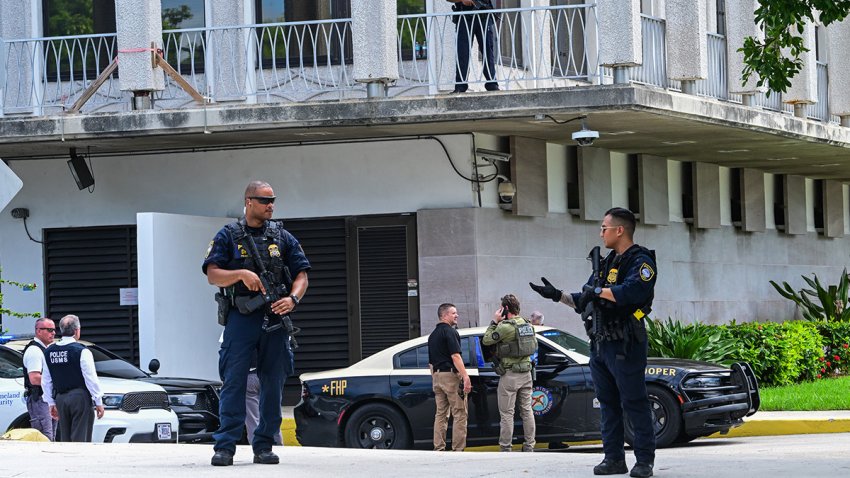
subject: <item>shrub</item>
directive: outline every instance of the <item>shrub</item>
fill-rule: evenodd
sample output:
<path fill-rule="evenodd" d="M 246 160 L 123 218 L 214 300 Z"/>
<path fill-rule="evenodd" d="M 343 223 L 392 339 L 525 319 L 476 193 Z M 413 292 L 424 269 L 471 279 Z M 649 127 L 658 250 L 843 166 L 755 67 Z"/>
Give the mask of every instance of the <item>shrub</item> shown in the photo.
<path fill-rule="evenodd" d="M 819 329 L 824 341 L 823 356 L 819 358 L 819 364 L 820 368 L 817 377 L 822 378 L 838 375 L 845 375 L 850 373 L 850 334 L 850 322 L 831 322 L 819 324 Z"/>
<path fill-rule="evenodd" d="M 823 355 L 823 339 L 816 323 L 803 321 L 789 321 L 781 323 L 770 322 L 758 323 L 751 322 L 739 324 L 733 323 L 727 327 L 740 341 L 739 359 L 749 362 L 761 385 L 785 385 L 816 378 L 821 368 L 820 359 Z"/>
<path fill-rule="evenodd" d="M 647 320 L 646 324 L 649 352 L 650 356 L 699 360 L 726 365 L 730 364 L 735 361 L 733 356 L 738 347 L 737 341 L 729 334 L 725 334 L 723 329 L 717 326 L 704 324 L 698 322 L 685 325 L 668 317 L 666 322 Z"/>
<path fill-rule="evenodd" d="M 779 294 L 797 304 L 805 318 L 810 321 L 850 321 L 850 307 L 847 307 L 848 301 L 848 291 L 850 291 L 850 281 L 845 267 L 837 285 L 822 286 L 817 276 L 813 274 L 813 278 L 801 276 L 812 289 L 802 289 L 797 293 L 787 282 L 783 282 L 781 288 L 775 281 L 769 281 Z M 817 299 L 818 304 L 812 299 Z"/>

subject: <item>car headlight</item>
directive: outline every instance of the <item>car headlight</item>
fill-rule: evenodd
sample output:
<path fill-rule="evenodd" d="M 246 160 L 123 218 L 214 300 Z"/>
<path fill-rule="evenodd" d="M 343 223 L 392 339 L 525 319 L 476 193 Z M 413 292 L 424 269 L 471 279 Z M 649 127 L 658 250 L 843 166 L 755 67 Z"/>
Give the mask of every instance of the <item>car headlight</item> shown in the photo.
<path fill-rule="evenodd" d="M 171 406 L 176 406 L 193 407 L 197 403 L 198 395 L 195 393 L 186 393 L 184 394 L 169 394 L 169 401 Z"/>
<path fill-rule="evenodd" d="M 104 394 L 102 397 L 103 404 L 105 409 L 119 409 L 123 402 L 124 398 L 124 394 Z"/>
<path fill-rule="evenodd" d="M 684 381 L 683 386 L 686 388 L 707 388 L 720 387 L 722 383 L 721 377 L 717 376 L 696 376 L 688 379 Z"/>

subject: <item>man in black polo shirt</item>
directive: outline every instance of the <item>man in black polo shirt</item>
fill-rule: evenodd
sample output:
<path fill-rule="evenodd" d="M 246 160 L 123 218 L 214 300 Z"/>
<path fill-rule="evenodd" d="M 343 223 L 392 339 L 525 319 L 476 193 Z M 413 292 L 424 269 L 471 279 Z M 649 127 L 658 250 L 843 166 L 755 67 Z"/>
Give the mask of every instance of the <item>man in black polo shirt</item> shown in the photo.
<path fill-rule="evenodd" d="M 92 438 L 92 428 L 95 416 L 99 419 L 103 417 L 104 411 L 101 392 L 93 358 L 91 351 L 77 341 L 80 336 L 80 321 L 76 315 L 67 315 L 60 320 L 60 330 L 63 336 L 61 340 L 52 344 L 45 350 L 46 366 L 43 371 L 42 380 L 43 392 L 53 418 L 59 420 L 57 442 L 90 442 Z"/>
<path fill-rule="evenodd" d="M 448 303 L 444 303 L 438 307 L 438 317 L 440 321 L 428 338 L 429 354 L 429 362 L 432 375 L 433 389 L 435 393 L 436 409 L 433 438 L 435 451 L 444 451 L 446 447 L 445 439 L 450 413 L 454 418 L 452 436 L 452 451 L 463 451 L 466 445 L 467 425 L 467 394 L 472 390 L 471 381 L 465 369 L 461 353 L 460 337 L 456 330 L 458 315 L 455 305 Z"/>

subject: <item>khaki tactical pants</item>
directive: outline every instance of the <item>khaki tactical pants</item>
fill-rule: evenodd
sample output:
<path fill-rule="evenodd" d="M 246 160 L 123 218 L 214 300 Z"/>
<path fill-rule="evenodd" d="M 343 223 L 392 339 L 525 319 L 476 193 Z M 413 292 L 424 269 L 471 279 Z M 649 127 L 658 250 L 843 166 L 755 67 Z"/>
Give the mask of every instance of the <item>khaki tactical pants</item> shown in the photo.
<path fill-rule="evenodd" d="M 501 376 L 497 389 L 498 405 L 500 413 L 500 427 L 499 446 L 504 447 L 511 447 L 514 428 L 514 411 L 518 401 L 523 426 L 524 438 L 523 449 L 534 448 L 536 443 L 535 438 L 536 426 L 532 409 L 531 397 L 533 385 L 531 372 L 518 373 L 508 370 L 506 374 Z"/>
<path fill-rule="evenodd" d="M 466 448 L 467 426 L 467 401 L 466 397 L 461 398 L 459 394 L 461 377 L 453 372 L 434 372 L 432 376 L 433 390 L 435 394 L 436 406 L 433 441 L 435 451 L 443 451 L 447 448 L 445 439 L 448 426 L 449 415 L 453 416 L 452 451 L 462 451 Z"/>

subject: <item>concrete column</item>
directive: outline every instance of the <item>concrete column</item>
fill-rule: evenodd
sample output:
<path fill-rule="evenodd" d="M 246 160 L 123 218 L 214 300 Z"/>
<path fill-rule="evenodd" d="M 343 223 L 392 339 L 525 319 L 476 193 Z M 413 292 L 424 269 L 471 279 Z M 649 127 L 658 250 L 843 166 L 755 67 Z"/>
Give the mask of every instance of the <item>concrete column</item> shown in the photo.
<path fill-rule="evenodd" d="M 834 68 L 830 75 L 828 86 L 829 93 L 828 97 L 830 114 L 842 116 L 842 126 L 847 126 L 844 122 L 844 117 L 850 117 L 850 77 L 845 70 Z M 827 53 L 831 65 L 850 65 L 850 51 L 847 47 L 847 42 L 850 37 L 850 18 L 838 23 L 834 23 L 826 27 Z"/>
<path fill-rule="evenodd" d="M 741 195 L 742 217 L 742 230 L 749 232 L 762 232 L 766 229 L 765 208 L 765 185 L 764 173 L 755 169 L 743 168 L 741 171 Z"/>
<path fill-rule="evenodd" d="M 719 166 L 713 164 L 696 162 L 693 166 L 694 216 L 694 226 L 701 229 L 710 228 L 720 228 L 720 195 Z"/>
<path fill-rule="evenodd" d="M 21 111 L 15 107 L 26 107 L 29 112 L 33 104 L 39 104 L 43 89 L 42 81 L 35 81 L 41 74 L 42 65 L 40 60 L 42 52 L 36 43 L 15 43 L 7 50 L 6 45 L 0 42 L 0 92 L 0 117 L 4 112 Z M 0 38 L 8 40 L 33 38 L 42 36 L 38 26 L 40 20 L 35 2 L 24 0 L 0 1 Z"/>
<path fill-rule="evenodd" d="M 511 172 L 511 179 L 516 189 L 516 194 L 513 200 L 513 213 L 522 216 L 530 216 L 545 217 L 548 212 L 548 191 L 546 142 L 542 140 L 516 136 L 510 136 L 510 143 L 511 158 L 510 162 Z"/>
<path fill-rule="evenodd" d="M 791 235 L 807 234 L 807 226 L 806 209 L 807 207 L 805 178 L 801 176 L 789 175 L 784 176 L 785 212 L 785 233 Z"/>
<path fill-rule="evenodd" d="M 399 79 L 397 48 L 397 3 L 393 0 L 351 0 L 353 47 L 353 77 L 355 81 L 365 83 L 370 97 L 386 96 L 386 86 Z"/>
<path fill-rule="evenodd" d="M 589 147 L 579 147 L 578 152 L 578 171 L 580 215 L 582 220 L 597 221 L 602 219 L 604 212 L 613 207 L 612 192 L 612 180 L 610 152 L 604 149 Z"/>
<path fill-rule="evenodd" d="M 669 79 L 680 80 L 694 80 L 707 78 L 708 72 L 706 14 L 706 5 L 704 0 L 667 0 L 666 38 L 667 50 L 667 71 Z"/>
<path fill-rule="evenodd" d="M 255 44 L 256 38 L 253 33 L 244 28 L 232 28 L 221 30 L 215 30 L 208 34 L 205 61 L 205 70 L 208 84 L 211 90 L 200 94 L 211 94 L 216 102 L 239 100 L 244 100 L 255 93 L 256 87 L 253 56 L 248 55 L 257 49 L 245 47 Z M 256 21 L 251 16 L 254 7 L 249 2 L 228 0 L 208 0 L 208 27 L 217 27 L 242 25 Z"/>
<path fill-rule="evenodd" d="M 669 225 L 668 171 L 667 158 L 643 154 L 638 154 L 638 172 L 640 219 L 643 224 L 664 225 Z"/>
<path fill-rule="evenodd" d="M 426 5 L 428 14 L 441 14 L 441 16 L 430 17 L 426 26 L 428 34 L 428 64 L 429 94 L 436 94 L 442 91 L 452 91 L 454 86 L 456 63 L 456 30 L 450 16 L 452 4 L 444 0 L 429 0 Z M 478 61 L 475 54 L 470 60 L 470 71 L 481 71 L 480 65 L 474 62 Z"/>
<path fill-rule="evenodd" d="M 642 55 L 641 25 L 640 18 L 640 0 L 605 0 L 597 3 L 596 7 L 599 24 L 599 35 L 600 61 L 601 65 L 610 67 L 639 65 L 643 62 Z"/>
<path fill-rule="evenodd" d="M 832 238 L 839 238 L 844 236 L 844 211 L 843 190 L 842 185 L 839 181 L 829 180 L 823 181 L 823 188 L 824 236 Z"/>
<path fill-rule="evenodd" d="M 810 50 L 801 54 L 802 65 L 802 69 L 795 77 L 791 78 L 791 85 L 783 96 L 783 102 L 793 104 L 811 104 L 817 102 L 817 81 L 816 56 L 815 25 L 809 21 L 806 25 L 802 34 L 804 47 Z M 785 55 L 789 54 L 787 50 L 782 50 Z M 805 116 L 805 110 L 801 113 Z"/>
<path fill-rule="evenodd" d="M 164 89 L 164 80 L 163 71 L 160 67 L 153 68 L 151 64 L 151 43 L 155 44 L 157 48 L 162 48 L 161 0 L 152 0 L 144 2 L 139 2 L 135 0 L 115 0 L 118 56 L 119 64 L 119 82 L 121 90 L 143 93 L 147 93 Z"/>
<path fill-rule="evenodd" d="M 759 5 L 757 0 L 739 0 L 726 3 L 726 23 L 727 31 L 726 35 L 727 63 L 727 82 L 730 93 L 747 95 L 766 91 L 766 88 L 756 86 L 760 76 L 756 74 L 751 75 L 746 84 L 742 84 L 742 73 L 745 67 L 743 52 L 736 51 L 743 45 L 745 37 L 764 38 L 764 34 L 754 22 L 754 12 Z"/>

